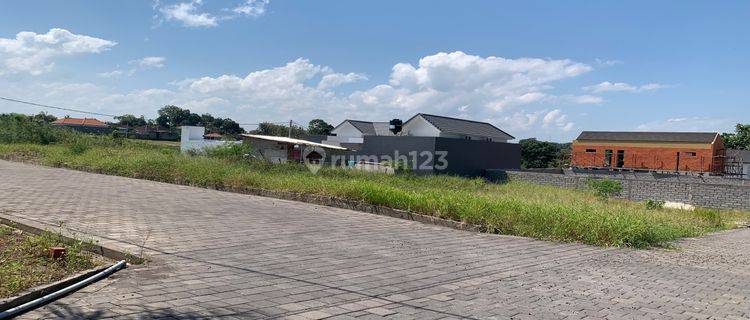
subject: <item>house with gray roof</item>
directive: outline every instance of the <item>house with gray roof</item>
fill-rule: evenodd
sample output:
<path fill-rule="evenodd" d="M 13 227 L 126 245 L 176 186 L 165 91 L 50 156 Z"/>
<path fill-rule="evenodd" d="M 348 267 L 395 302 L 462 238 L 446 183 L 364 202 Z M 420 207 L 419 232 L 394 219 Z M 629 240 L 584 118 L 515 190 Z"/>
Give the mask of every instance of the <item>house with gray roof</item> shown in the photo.
<path fill-rule="evenodd" d="M 490 123 L 449 117 L 420 113 L 405 122 L 400 135 L 407 136 L 438 137 L 500 142 L 506 142 L 515 138 Z"/>
<path fill-rule="evenodd" d="M 396 162 L 402 163 L 418 174 L 451 174 L 467 176 L 483 176 L 488 169 L 518 169 L 520 165 L 520 145 L 506 142 L 515 138 L 490 123 L 428 114 L 419 113 L 409 119 L 401 125 L 401 121 L 393 120 L 393 128 L 390 122 L 374 122 L 354 120 L 345 120 L 332 130 L 332 134 L 322 143 L 337 145 L 353 150 L 347 160 L 359 163 L 363 161 L 367 163 Z"/>

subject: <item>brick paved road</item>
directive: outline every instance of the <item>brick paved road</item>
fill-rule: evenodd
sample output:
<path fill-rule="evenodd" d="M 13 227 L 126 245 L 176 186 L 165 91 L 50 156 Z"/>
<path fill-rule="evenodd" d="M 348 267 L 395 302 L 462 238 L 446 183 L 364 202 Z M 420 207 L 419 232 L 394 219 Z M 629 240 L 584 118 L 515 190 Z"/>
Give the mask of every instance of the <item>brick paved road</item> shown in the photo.
<path fill-rule="evenodd" d="M 119 317 L 130 318 L 232 318 L 345 319 L 358 318 L 433 319 L 473 318 L 479 319 L 600 318 L 750 318 L 750 229 L 738 230 L 680 242 L 680 251 L 639 251 L 554 243 L 515 237 L 471 233 L 358 212 L 287 201 L 0 161 L 0 211 L 1 216 L 35 225 L 52 227 L 61 219 L 70 230 L 97 238 L 105 245 L 137 253 L 141 244 L 152 261 L 148 266 L 134 267 L 25 316 L 29 318 Z"/>

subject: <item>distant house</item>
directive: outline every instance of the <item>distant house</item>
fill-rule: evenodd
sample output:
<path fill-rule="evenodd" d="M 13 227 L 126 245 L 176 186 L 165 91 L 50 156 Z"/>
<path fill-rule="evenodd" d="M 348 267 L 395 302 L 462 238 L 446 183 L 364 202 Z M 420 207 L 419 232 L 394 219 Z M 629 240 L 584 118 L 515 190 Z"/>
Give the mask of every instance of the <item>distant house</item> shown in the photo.
<path fill-rule="evenodd" d="M 454 138 L 472 140 L 503 142 L 514 139 L 514 137 L 491 124 L 484 122 L 420 113 L 407 120 L 403 125 L 401 135 L 406 136 L 433 137 Z"/>
<path fill-rule="evenodd" d="M 321 142 L 326 144 L 339 145 L 348 148 L 358 149 L 362 145 L 364 136 L 391 136 L 395 135 L 389 130 L 389 122 L 373 122 L 357 120 L 351 120 L 347 119 L 338 125 L 331 131 L 331 135 Z"/>
<path fill-rule="evenodd" d="M 211 140 L 220 140 L 222 139 L 222 135 L 219 133 L 215 132 L 211 132 L 203 135 L 204 139 Z"/>
<path fill-rule="evenodd" d="M 719 134 L 715 132 L 620 132 L 598 131 L 583 131 L 573 143 L 572 148 L 572 166 L 582 168 L 618 168 L 681 172 L 701 172 L 720 173 L 724 172 L 725 147 Z"/>
<path fill-rule="evenodd" d="M 740 176 L 746 179 L 750 179 L 750 150 L 745 150 L 727 149 L 726 154 L 726 174 Z"/>
<path fill-rule="evenodd" d="M 490 123 L 484 122 L 420 113 L 401 124 L 401 120 L 395 119 L 390 122 L 375 122 L 355 120 L 345 120 L 332 130 L 332 135 L 325 138 L 321 143 L 345 147 L 354 151 L 347 155 L 358 163 L 372 164 L 394 162 L 405 165 L 415 172 L 421 174 L 435 174 L 440 173 L 470 176 L 481 176 L 489 169 L 518 169 L 520 165 L 520 145 L 506 142 L 515 138 Z"/>
<path fill-rule="evenodd" d="M 110 134 L 113 130 L 110 126 L 103 122 L 97 119 L 93 118 L 75 118 L 65 117 L 52 122 L 52 126 L 62 126 L 70 128 L 79 131 L 87 133 L 104 134 Z"/>

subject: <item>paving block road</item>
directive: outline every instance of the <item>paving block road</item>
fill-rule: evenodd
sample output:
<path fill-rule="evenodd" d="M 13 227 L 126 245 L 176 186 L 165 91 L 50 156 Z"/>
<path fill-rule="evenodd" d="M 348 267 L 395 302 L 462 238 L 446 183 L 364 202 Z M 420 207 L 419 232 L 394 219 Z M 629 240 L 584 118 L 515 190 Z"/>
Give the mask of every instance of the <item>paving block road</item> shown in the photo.
<path fill-rule="evenodd" d="M 149 264 L 131 267 L 20 318 L 32 319 L 76 318 L 287 319 L 580 319 L 584 318 L 667 319 L 750 319 L 750 229 L 740 229 L 681 241 L 672 250 L 634 250 L 542 241 L 518 237 L 474 233 L 359 212 L 290 201 L 140 180 L 0 161 L 0 216 L 26 224 L 54 229 L 60 220 L 67 231 L 99 241 L 102 245 L 150 257 Z"/>

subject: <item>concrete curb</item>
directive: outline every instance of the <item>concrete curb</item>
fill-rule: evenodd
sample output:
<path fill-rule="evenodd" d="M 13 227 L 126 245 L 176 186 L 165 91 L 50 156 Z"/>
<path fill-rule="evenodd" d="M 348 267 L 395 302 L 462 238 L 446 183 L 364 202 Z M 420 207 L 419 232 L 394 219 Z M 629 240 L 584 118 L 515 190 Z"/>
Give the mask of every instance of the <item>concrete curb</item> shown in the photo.
<path fill-rule="evenodd" d="M 4 311 L 21 305 L 39 298 L 53 292 L 55 292 L 81 281 L 110 267 L 111 266 L 103 266 L 83 271 L 64 279 L 48 284 L 40 285 L 27 290 L 20 294 L 9 298 L 0 299 L 0 311 Z"/>
<path fill-rule="evenodd" d="M 85 249 L 85 250 L 116 261 L 125 260 L 129 263 L 136 264 L 141 264 L 145 262 L 145 260 L 128 253 L 113 249 L 97 244 L 92 244 Z M 17 222 L 0 216 L 0 223 L 34 235 L 40 235 L 42 234 L 47 230 L 26 224 Z M 67 236 L 61 235 L 65 243 L 71 243 L 77 241 L 77 240 Z"/>
<path fill-rule="evenodd" d="M 364 202 L 339 198 L 332 196 L 325 196 L 282 191 L 271 190 L 256 188 L 244 188 L 210 187 L 177 182 L 167 182 L 149 179 L 124 176 L 113 175 L 83 168 L 54 167 L 41 165 L 29 161 L 9 159 L 10 157 L 5 157 L 0 154 L 0 159 L 8 161 L 19 162 L 30 165 L 45 166 L 43 167 L 62 169 L 134 179 L 151 181 L 176 185 L 180 185 L 236 193 L 253 195 L 272 198 L 302 202 L 381 215 L 451 228 L 458 230 L 476 232 L 485 232 L 486 228 L 482 226 L 468 223 L 455 221 L 383 206 L 369 204 Z M 119 260 L 124 259 L 130 261 L 129 259 L 119 257 L 112 259 Z M 3 221 L 0 216 L 0 223 Z M 105 247 L 101 250 L 108 250 Z"/>
<path fill-rule="evenodd" d="M 260 196 L 279 199 L 303 202 L 332 207 L 357 211 L 408 220 L 466 231 L 477 232 L 483 232 L 486 230 L 483 226 L 450 220 L 388 207 L 369 204 L 364 202 L 351 200 L 328 196 L 315 195 L 255 188 L 244 188 L 240 189 L 230 188 L 212 188 L 216 190 Z"/>

